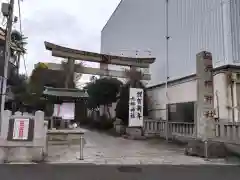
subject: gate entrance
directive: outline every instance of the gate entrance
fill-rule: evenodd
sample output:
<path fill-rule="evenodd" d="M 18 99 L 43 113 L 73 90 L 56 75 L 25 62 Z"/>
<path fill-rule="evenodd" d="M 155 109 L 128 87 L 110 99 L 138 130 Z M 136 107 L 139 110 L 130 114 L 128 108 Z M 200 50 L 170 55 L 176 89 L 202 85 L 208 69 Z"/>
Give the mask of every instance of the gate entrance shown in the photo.
<path fill-rule="evenodd" d="M 67 96 L 74 99 L 81 97 L 74 97 L 72 93 L 69 93 L 69 91 L 74 91 L 70 89 L 68 85 L 70 80 L 74 77 L 74 73 L 89 74 L 103 76 L 121 78 L 127 78 L 130 76 L 124 71 L 110 70 L 106 68 L 108 64 L 120 66 L 129 67 L 133 69 L 138 69 L 136 72 L 139 72 L 139 80 L 150 80 L 151 78 L 150 74 L 143 74 L 141 69 L 147 70 L 143 72 L 148 72 L 150 64 L 154 63 L 155 58 L 147 57 L 137 58 L 120 56 L 116 56 L 85 51 L 70 48 L 57 45 L 49 42 L 45 42 L 45 48 L 51 52 L 53 57 L 59 57 L 67 59 L 67 66 L 68 74 L 65 80 L 65 89 L 61 89 L 61 94 L 58 96 Z M 101 68 L 84 67 L 81 65 L 75 63 L 76 60 L 78 60 L 99 63 Z M 54 70 L 64 70 L 62 64 L 54 63 L 45 63 L 49 69 Z M 52 96 L 52 92 L 51 93 L 49 90 L 44 92 L 44 94 Z M 55 91 L 53 87 L 50 91 Z M 84 93 L 86 92 L 81 92 Z"/>

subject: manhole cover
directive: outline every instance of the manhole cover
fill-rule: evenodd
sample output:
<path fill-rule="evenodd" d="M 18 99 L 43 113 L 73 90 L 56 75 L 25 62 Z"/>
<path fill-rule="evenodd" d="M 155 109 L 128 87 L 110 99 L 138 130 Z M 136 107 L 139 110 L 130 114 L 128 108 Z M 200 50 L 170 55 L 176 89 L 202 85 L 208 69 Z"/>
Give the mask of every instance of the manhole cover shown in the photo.
<path fill-rule="evenodd" d="M 119 172 L 134 173 L 138 173 L 142 172 L 142 169 L 140 167 L 130 166 L 122 166 L 117 168 Z"/>

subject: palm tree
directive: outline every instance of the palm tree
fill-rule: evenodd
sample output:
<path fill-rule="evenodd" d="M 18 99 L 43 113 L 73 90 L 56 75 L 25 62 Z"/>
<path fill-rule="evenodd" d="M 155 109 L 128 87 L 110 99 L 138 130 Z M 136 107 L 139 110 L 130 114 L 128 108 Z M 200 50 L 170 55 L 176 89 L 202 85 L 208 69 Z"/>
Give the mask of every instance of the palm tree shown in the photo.
<path fill-rule="evenodd" d="M 20 59 L 22 55 L 23 57 L 26 53 L 26 49 L 25 47 L 27 44 L 27 37 L 26 37 L 18 31 L 17 30 L 13 30 L 11 34 L 11 45 L 10 43 L 11 51 L 11 56 L 14 57 L 15 55 L 16 59 L 16 65 L 17 69 L 19 69 Z"/>

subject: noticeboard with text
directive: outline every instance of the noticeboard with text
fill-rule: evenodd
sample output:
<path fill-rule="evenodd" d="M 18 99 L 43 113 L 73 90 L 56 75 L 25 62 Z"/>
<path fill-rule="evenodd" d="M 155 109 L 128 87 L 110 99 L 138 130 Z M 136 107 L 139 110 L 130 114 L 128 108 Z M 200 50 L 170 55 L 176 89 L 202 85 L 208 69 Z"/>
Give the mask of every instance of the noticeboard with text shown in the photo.
<path fill-rule="evenodd" d="M 10 119 L 9 123 L 8 140 L 11 141 L 31 141 L 33 140 L 34 126 L 34 120 L 29 118 L 12 118 L 14 119 Z"/>
<path fill-rule="evenodd" d="M 63 119 L 64 120 L 74 120 L 75 116 L 75 103 L 63 103 L 61 104 L 54 104 L 54 109 L 53 116 L 55 117 L 59 117 Z"/>
<path fill-rule="evenodd" d="M 129 99 L 129 122 L 128 126 L 131 127 L 143 127 L 143 103 L 144 93 L 143 89 L 139 88 L 130 88 Z"/>
<path fill-rule="evenodd" d="M 15 119 L 13 129 L 13 140 L 26 140 L 28 139 L 29 125 L 29 119 Z"/>

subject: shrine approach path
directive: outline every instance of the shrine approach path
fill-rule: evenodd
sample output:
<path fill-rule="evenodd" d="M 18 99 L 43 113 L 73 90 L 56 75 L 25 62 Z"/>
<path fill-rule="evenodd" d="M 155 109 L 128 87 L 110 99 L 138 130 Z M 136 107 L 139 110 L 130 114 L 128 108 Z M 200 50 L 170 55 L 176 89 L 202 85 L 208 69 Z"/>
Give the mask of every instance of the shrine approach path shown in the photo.
<path fill-rule="evenodd" d="M 204 159 L 196 157 L 192 157 L 184 155 L 184 147 L 169 143 L 163 140 L 158 139 L 144 140 L 133 140 L 125 139 L 121 137 L 115 137 L 102 132 L 94 131 L 83 129 L 84 133 L 84 137 L 86 141 L 84 148 L 84 160 L 78 160 L 79 156 L 79 144 L 74 144 L 69 146 L 65 145 L 49 145 L 49 156 L 47 160 L 50 163 L 80 163 L 103 164 L 173 164 L 177 165 L 182 164 L 190 165 L 207 164 L 230 164 L 225 161 L 226 160 L 220 159 L 212 161 L 205 161 Z"/>

